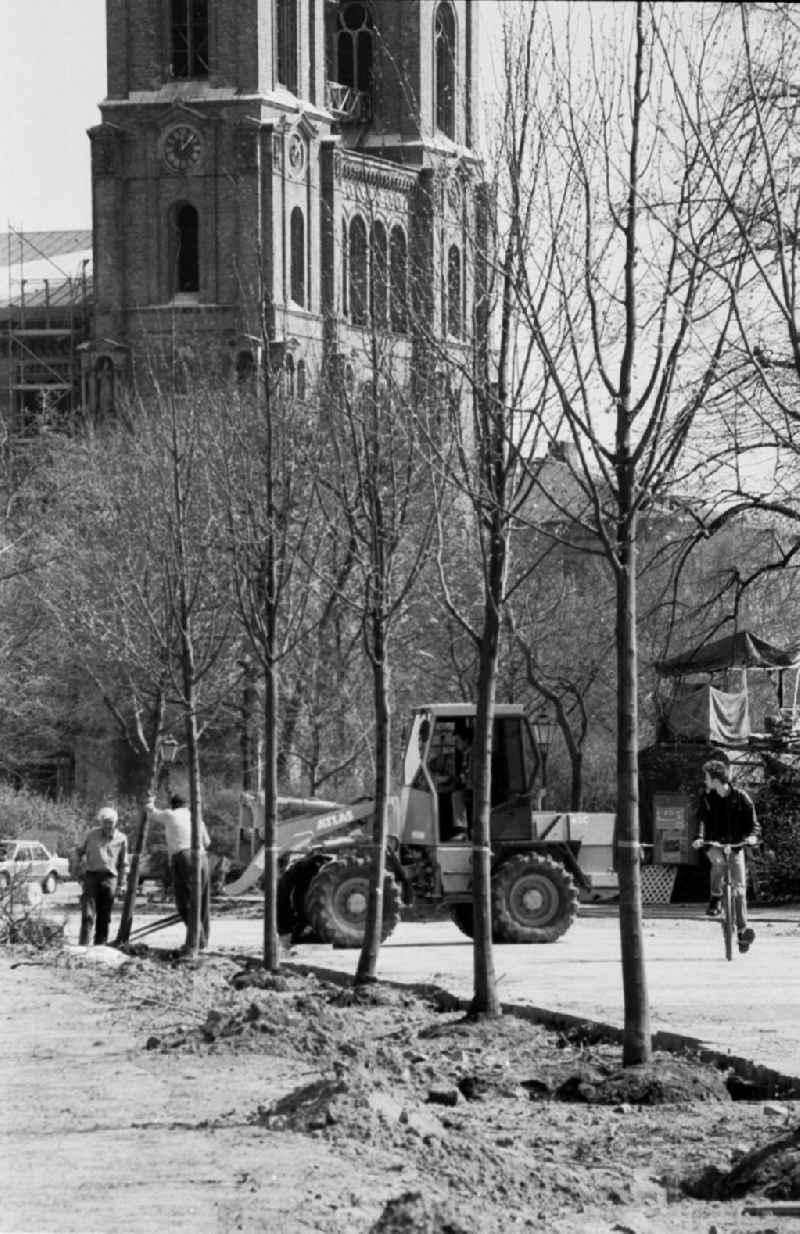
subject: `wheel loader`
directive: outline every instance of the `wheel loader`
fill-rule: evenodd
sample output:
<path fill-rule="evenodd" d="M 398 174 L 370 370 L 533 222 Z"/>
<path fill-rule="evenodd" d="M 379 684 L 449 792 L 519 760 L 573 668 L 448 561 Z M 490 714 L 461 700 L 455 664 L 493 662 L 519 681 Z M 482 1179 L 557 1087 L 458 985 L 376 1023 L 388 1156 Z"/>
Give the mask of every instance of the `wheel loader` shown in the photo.
<path fill-rule="evenodd" d="M 404 905 L 445 905 L 456 925 L 470 938 L 473 932 L 472 845 L 468 832 L 471 803 L 470 750 L 475 721 L 475 705 L 449 704 L 424 705 L 415 710 L 404 757 L 399 795 L 390 801 L 384 892 L 383 938 L 397 925 Z M 590 889 L 590 883 L 579 865 L 580 840 L 551 839 L 552 822 L 539 833 L 532 797 L 537 761 L 530 726 L 520 705 L 498 704 L 495 708 L 492 750 L 491 826 L 491 903 L 493 936 L 497 942 L 552 943 L 568 930 L 577 912 L 579 888 Z M 279 855 L 278 929 L 296 941 L 311 937 L 343 947 L 361 946 L 367 905 L 374 804 L 367 799 L 350 805 L 284 798 L 280 801 L 277 842 Z M 243 793 L 239 835 L 263 836 L 264 794 Z M 264 868 L 263 847 L 227 893 L 238 894 L 256 881 Z"/>

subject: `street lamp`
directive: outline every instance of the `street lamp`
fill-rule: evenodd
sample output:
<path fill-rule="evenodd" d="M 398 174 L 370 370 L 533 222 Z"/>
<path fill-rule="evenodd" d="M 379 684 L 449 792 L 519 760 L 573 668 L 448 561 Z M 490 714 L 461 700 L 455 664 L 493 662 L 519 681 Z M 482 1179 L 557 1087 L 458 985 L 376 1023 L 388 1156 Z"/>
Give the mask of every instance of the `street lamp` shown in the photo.
<path fill-rule="evenodd" d="M 163 775 L 158 776 L 163 780 L 166 789 L 169 790 L 170 767 L 174 764 L 179 746 L 178 741 L 170 734 L 161 738 L 159 744 L 159 759 Z"/>
<path fill-rule="evenodd" d="M 168 766 L 174 764 L 179 746 L 178 742 L 171 734 L 161 738 L 160 743 L 160 761 Z"/>
<path fill-rule="evenodd" d="M 554 740 L 558 727 L 557 721 L 551 718 L 547 712 L 540 712 L 532 722 L 532 727 L 535 743 L 541 757 L 542 771 L 542 785 L 540 797 L 539 808 L 543 807 L 545 801 L 547 785 L 547 759 L 549 750 Z"/>

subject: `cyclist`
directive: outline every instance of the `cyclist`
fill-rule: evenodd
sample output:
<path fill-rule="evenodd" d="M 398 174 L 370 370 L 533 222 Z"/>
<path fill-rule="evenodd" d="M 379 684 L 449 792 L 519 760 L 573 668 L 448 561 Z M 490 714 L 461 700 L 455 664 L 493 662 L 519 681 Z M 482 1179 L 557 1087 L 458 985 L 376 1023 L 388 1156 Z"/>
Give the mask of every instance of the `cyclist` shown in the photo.
<path fill-rule="evenodd" d="M 751 798 L 743 791 L 731 784 L 729 766 L 721 760 L 710 760 L 703 765 L 704 789 L 700 799 L 697 838 L 692 842 L 695 848 L 704 848 L 709 841 L 737 846 L 755 846 L 760 841 L 760 828 Z M 747 919 L 745 858 L 743 848 L 738 847 L 730 854 L 730 872 L 739 950 L 743 953 L 748 951 L 755 938 L 755 932 L 748 926 Z M 710 898 L 706 913 L 711 917 L 720 916 L 722 883 L 726 858 L 721 849 L 713 847 L 706 850 L 711 865 L 710 878 Z"/>

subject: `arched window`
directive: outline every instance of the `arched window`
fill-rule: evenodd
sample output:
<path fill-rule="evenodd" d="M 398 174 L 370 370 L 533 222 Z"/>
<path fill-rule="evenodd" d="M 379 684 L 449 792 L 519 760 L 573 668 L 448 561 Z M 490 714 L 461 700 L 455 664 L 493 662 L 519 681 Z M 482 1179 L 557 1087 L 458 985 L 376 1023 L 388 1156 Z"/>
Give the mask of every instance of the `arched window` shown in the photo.
<path fill-rule="evenodd" d="M 174 78 L 207 78 L 209 70 L 209 33 L 208 0 L 171 0 L 171 73 Z"/>
<path fill-rule="evenodd" d="M 293 302 L 301 306 L 305 306 L 305 228 L 303 212 L 298 206 L 291 211 L 290 222 L 290 295 Z"/>
<path fill-rule="evenodd" d="M 298 37 L 297 0 L 277 0 L 276 12 L 277 34 L 277 80 L 294 94 L 298 94 Z"/>
<path fill-rule="evenodd" d="M 365 324 L 367 316 L 368 260 L 367 229 L 363 219 L 357 215 L 351 221 L 349 233 L 349 300 L 351 320 L 356 324 Z"/>
<path fill-rule="evenodd" d="M 199 222 L 197 209 L 187 203 L 179 203 L 173 207 L 171 218 L 171 286 L 172 294 L 195 293 L 199 292 Z"/>
<path fill-rule="evenodd" d="M 346 220 L 343 220 L 342 225 L 342 313 L 345 318 L 349 316 L 348 304 L 349 306 L 349 252 L 348 229 Z"/>
<path fill-rule="evenodd" d="M 371 305 L 373 320 L 378 327 L 385 327 L 387 323 L 388 293 L 388 246 L 386 228 L 378 221 L 373 224 L 371 239 Z"/>
<path fill-rule="evenodd" d="M 454 11 L 448 0 L 442 0 L 436 11 L 435 20 L 435 65 L 436 73 L 435 96 L 435 116 L 437 129 L 453 140 L 455 136 L 456 58 L 456 32 Z"/>
<path fill-rule="evenodd" d="M 447 262 L 447 285 L 446 332 L 451 336 L 460 338 L 463 332 L 461 299 L 462 293 L 461 256 L 460 251 L 456 244 L 449 247 Z"/>
<path fill-rule="evenodd" d="M 405 333 L 407 329 L 407 248 L 405 235 L 401 227 L 396 225 L 392 229 L 390 239 L 390 310 L 391 329 L 399 333 Z"/>
<path fill-rule="evenodd" d="M 368 93 L 372 90 L 373 33 L 372 15 L 367 3 L 353 2 L 342 4 L 338 14 L 336 38 L 337 83 L 363 93 Z"/>

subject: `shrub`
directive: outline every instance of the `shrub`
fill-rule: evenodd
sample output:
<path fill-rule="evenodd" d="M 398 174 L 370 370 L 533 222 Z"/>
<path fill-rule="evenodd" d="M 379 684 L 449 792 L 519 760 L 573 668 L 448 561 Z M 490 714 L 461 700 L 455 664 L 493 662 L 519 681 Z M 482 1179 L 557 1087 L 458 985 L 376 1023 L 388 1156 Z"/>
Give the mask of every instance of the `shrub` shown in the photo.
<path fill-rule="evenodd" d="M 219 856 L 230 857 L 235 856 L 239 813 L 239 790 L 222 785 L 210 780 L 203 787 L 203 816 L 211 841 L 211 851 Z"/>
<path fill-rule="evenodd" d="M 68 856 L 86 829 L 87 821 L 91 816 L 85 802 L 75 796 L 57 800 L 23 789 L 16 789 L 7 784 L 0 783 L 0 838 L 25 838 L 45 832 L 58 833 L 57 849 L 61 855 Z"/>
<path fill-rule="evenodd" d="M 142 817 L 142 802 L 132 797 L 116 797 L 112 795 L 91 804 L 76 795 L 57 800 L 23 789 L 18 790 L 7 784 L 0 783 L 0 838 L 29 838 L 43 833 L 58 834 L 56 849 L 60 855 L 69 857 L 94 823 L 98 808 L 104 804 L 113 804 L 118 811 L 120 828 L 127 835 L 130 846 L 134 843 Z M 231 856 L 234 850 L 239 806 L 239 791 L 210 782 L 203 789 L 203 813 L 215 853 Z M 152 826 L 148 836 L 147 850 L 157 850 L 163 846 L 163 835 Z"/>
<path fill-rule="evenodd" d="M 788 786 L 767 783 L 758 794 L 757 809 L 762 831 L 762 848 L 754 863 L 755 873 L 757 878 L 759 899 L 775 903 L 800 899 L 800 792 Z"/>
<path fill-rule="evenodd" d="M 0 945 L 25 944 L 40 949 L 48 947 L 59 946 L 63 943 L 66 921 L 65 914 L 58 921 L 45 911 L 40 888 L 29 881 L 24 872 L 18 872 L 12 878 L 8 886 L 0 889 Z"/>

